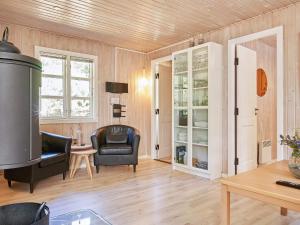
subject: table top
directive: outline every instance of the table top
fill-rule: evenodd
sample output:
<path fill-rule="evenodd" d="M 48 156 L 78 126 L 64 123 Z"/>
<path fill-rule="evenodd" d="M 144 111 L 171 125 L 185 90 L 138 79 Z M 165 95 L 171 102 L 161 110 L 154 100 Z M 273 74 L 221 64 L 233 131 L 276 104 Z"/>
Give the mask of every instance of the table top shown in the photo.
<path fill-rule="evenodd" d="M 93 149 L 89 149 L 87 150 L 83 150 L 77 151 L 79 150 L 73 151 L 71 151 L 71 154 L 82 155 L 88 155 L 93 154 L 97 152 L 97 150 Z"/>
<path fill-rule="evenodd" d="M 270 197 L 279 199 L 295 203 L 300 205 L 300 190 L 292 188 L 279 185 L 275 183 L 278 180 L 284 180 L 293 182 L 300 183 L 300 179 L 295 178 L 289 171 L 288 166 L 288 161 L 284 160 L 260 167 L 256 169 L 246 172 L 238 174 L 238 175 L 222 179 L 221 178 L 221 183 L 232 187 L 264 195 Z"/>
<path fill-rule="evenodd" d="M 82 145 L 84 146 L 78 145 L 72 145 L 71 148 L 72 151 L 75 151 L 88 150 L 92 149 L 92 145 L 90 144 L 86 145 Z"/>
<path fill-rule="evenodd" d="M 82 225 L 86 224 L 99 225 L 111 225 L 111 224 L 91 210 L 80 210 L 78 211 L 77 211 L 61 215 L 50 219 L 50 225 Z"/>

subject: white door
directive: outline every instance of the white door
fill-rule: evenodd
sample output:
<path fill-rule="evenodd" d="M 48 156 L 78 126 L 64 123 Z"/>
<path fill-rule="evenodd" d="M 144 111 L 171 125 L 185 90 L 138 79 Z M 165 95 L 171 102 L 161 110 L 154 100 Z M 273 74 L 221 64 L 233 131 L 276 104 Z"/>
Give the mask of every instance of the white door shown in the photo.
<path fill-rule="evenodd" d="M 237 46 L 237 56 L 239 59 L 239 63 L 237 69 L 237 106 L 239 110 L 239 113 L 237 117 L 237 157 L 239 158 L 238 173 L 246 171 L 253 169 L 257 167 L 257 121 L 256 114 L 255 110 L 257 106 L 256 85 L 256 77 L 257 61 L 256 52 L 250 49 L 246 48 L 242 46 Z"/>
<path fill-rule="evenodd" d="M 172 150 L 172 63 L 173 62 L 169 61 L 159 65 L 159 98 L 158 96 L 159 102 L 159 154 L 158 152 L 159 159 L 166 160 L 171 160 Z"/>

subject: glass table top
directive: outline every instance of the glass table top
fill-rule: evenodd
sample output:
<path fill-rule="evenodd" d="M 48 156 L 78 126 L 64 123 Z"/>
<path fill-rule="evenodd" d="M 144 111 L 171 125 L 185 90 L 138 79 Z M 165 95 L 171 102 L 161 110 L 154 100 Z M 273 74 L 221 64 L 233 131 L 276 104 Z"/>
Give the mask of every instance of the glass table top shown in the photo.
<path fill-rule="evenodd" d="M 64 214 L 54 217 L 50 219 L 50 225 L 112 225 L 108 222 L 91 210 L 80 210 L 78 211 L 72 212 Z"/>

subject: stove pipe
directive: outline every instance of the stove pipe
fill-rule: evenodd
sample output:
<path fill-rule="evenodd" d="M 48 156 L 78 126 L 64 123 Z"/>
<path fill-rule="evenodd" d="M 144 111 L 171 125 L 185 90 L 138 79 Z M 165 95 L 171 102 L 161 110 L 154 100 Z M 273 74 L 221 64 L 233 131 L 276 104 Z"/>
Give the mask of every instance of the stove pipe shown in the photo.
<path fill-rule="evenodd" d="M 39 131 L 39 91 L 41 84 L 41 62 L 34 58 L 28 56 L 22 55 L 19 49 L 12 43 L 8 42 L 8 28 L 6 28 L 3 34 L 2 41 L 0 41 L 0 169 L 5 169 L 21 167 L 34 164 L 40 161 L 41 153 L 41 143 Z"/>

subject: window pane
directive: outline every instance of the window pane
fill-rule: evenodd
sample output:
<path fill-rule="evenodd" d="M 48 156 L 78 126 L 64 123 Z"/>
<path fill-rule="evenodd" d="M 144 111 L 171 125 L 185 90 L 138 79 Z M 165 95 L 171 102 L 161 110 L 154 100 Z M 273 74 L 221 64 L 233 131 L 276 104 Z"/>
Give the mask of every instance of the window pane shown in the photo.
<path fill-rule="evenodd" d="M 90 100 L 72 100 L 71 103 L 71 116 L 77 117 L 82 116 L 90 116 L 91 114 L 90 104 Z"/>
<path fill-rule="evenodd" d="M 41 56 L 41 58 L 43 74 L 59 75 L 63 75 L 65 60 L 64 58 L 55 57 L 47 56 Z"/>
<path fill-rule="evenodd" d="M 72 97 L 89 97 L 90 95 L 90 83 L 89 81 L 81 80 L 75 80 L 74 78 L 71 82 L 71 93 Z"/>
<path fill-rule="evenodd" d="M 63 115 L 63 100 L 61 99 L 52 99 L 42 98 L 41 101 L 41 111 L 40 113 L 41 117 L 62 117 Z"/>
<path fill-rule="evenodd" d="M 41 93 L 42 95 L 57 96 L 63 96 L 63 79 L 59 78 L 42 77 L 42 84 Z"/>
<path fill-rule="evenodd" d="M 91 66 L 92 63 L 90 61 L 78 60 L 72 60 L 71 58 L 71 76 L 74 77 L 86 78 L 90 78 L 91 70 L 92 67 Z"/>

